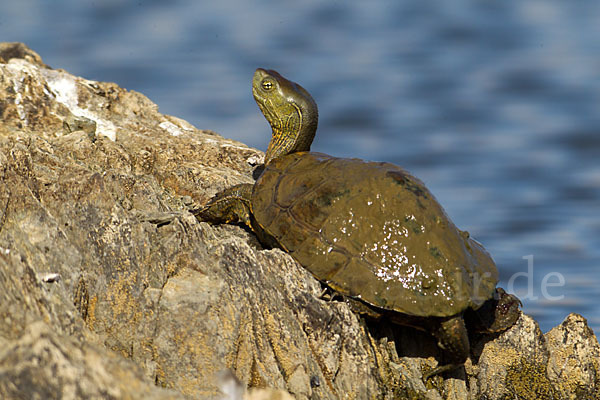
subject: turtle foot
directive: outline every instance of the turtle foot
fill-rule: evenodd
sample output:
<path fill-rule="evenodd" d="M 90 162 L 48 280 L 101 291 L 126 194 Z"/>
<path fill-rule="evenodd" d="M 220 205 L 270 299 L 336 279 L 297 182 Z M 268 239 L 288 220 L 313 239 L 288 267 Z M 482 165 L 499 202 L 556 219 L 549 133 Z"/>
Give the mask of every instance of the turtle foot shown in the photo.
<path fill-rule="evenodd" d="M 453 371 L 459 368 L 464 367 L 464 364 L 460 363 L 462 364 L 445 364 L 437 367 L 423 374 L 423 381 L 427 381 L 428 379 L 441 374 L 448 372 Z"/>
<path fill-rule="evenodd" d="M 506 292 L 501 288 L 497 288 L 493 298 L 489 300 L 481 307 L 478 310 L 469 312 L 465 316 L 470 326 L 473 326 L 476 332 L 485 333 L 498 333 L 506 330 L 513 326 L 519 318 L 521 314 L 520 308 L 522 305 L 521 301 L 515 296 Z"/>

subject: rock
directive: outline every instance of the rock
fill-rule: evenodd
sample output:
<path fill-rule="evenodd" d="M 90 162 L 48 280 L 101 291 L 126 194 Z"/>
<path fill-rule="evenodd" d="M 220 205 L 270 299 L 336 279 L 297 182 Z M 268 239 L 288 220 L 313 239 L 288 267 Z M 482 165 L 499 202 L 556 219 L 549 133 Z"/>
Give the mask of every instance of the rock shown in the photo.
<path fill-rule="evenodd" d="M 4 42 L 0 42 L 0 63 L 4 64 L 8 63 L 12 59 L 24 59 L 30 63 L 40 67 L 51 68 L 44 64 L 40 56 L 32 50 L 22 43 L 15 42 L 11 43 Z"/>
<path fill-rule="evenodd" d="M 554 328 L 545 335 L 549 351 L 549 360 L 547 368 L 547 375 L 549 380 L 556 383 L 557 398 L 566 399 L 600 398 L 600 348 L 597 338 L 587 324 L 586 319 L 577 314 L 570 314 L 560 325 Z"/>
<path fill-rule="evenodd" d="M 143 371 L 133 362 L 113 353 L 72 337 L 66 337 L 58 334 L 46 323 L 39 321 L 28 325 L 20 339 L 13 341 L 0 351 L 0 397 L 4 399 L 47 399 L 58 398 L 63 399 L 100 398 L 123 399 L 184 399 L 182 395 L 174 391 L 159 388 L 144 379 Z"/>
<path fill-rule="evenodd" d="M 471 392 L 472 398 L 480 398 L 484 396 L 489 399 L 517 398 L 522 399 L 530 398 L 535 399 L 550 398 L 551 385 L 545 373 L 548 357 L 547 345 L 537 323 L 530 316 L 522 315 L 515 325 L 492 341 L 486 343 L 478 342 L 473 350 L 477 353 L 479 346 L 483 345 L 477 366 L 473 368 L 473 374 L 476 378 L 477 384 L 471 386 Z"/>
<path fill-rule="evenodd" d="M 440 355 L 434 339 L 413 329 L 358 318 L 344 302 L 320 299 L 321 285 L 289 256 L 278 249 L 264 250 L 251 233 L 237 226 L 213 226 L 199 222 L 187 211 L 202 204 L 219 189 L 252 180 L 253 165 L 263 158 L 263 153 L 158 112 L 157 106 L 141 94 L 125 90 L 112 83 L 94 82 L 46 66 L 38 55 L 23 44 L 0 44 L 0 208 L 0 398 L 175 398 L 218 399 L 238 397 L 243 391 L 225 389 L 220 383 L 220 371 L 230 370 L 250 398 L 290 398 L 305 399 L 370 398 L 471 399 L 535 398 L 598 398 L 598 342 L 582 317 L 573 315 L 544 336 L 534 320 L 525 315 L 510 330 L 495 336 L 473 336 L 471 357 L 464 370 L 423 382 L 421 373 L 435 367 Z"/>
<path fill-rule="evenodd" d="M 293 400 L 294 398 L 288 393 L 281 390 L 267 389 L 252 389 L 245 395 L 244 400 Z"/>

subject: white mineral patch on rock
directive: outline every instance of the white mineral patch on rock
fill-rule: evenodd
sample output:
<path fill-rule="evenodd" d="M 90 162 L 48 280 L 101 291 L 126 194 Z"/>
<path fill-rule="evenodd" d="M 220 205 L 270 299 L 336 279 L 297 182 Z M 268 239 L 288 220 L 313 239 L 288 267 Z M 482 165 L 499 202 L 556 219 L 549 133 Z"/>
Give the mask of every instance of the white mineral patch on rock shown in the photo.
<path fill-rule="evenodd" d="M 36 67 L 24 60 L 20 59 L 12 59 L 5 67 L 3 75 L 11 81 L 13 89 L 15 93 L 15 104 L 17 107 L 17 112 L 20 120 L 24 121 L 27 126 L 28 123 L 26 117 L 26 113 L 23 108 L 23 88 L 24 74 L 31 75 L 35 75 Z"/>
<path fill-rule="evenodd" d="M 178 136 L 183 134 L 184 132 L 176 125 L 168 121 L 166 121 L 161 123 L 160 122 L 159 127 L 160 127 L 168 132 L 173 136 Z"/>
<path fill-rule="evenodd" d="M 252 165 L 256 165 L 264 163 L 264 154 L 258 154 L 256 155 L 255 155 L 248 157 L 246 161 L 250 164 Z"/>
<path fill-rule="evenodd" d="M 81 83 L 71 75 L 61 71 L 44 69 L 40 69 L 41 72 L 57 101 L 63 104 L 70 110 L 73 115 L 87 118 L 96 122 L 97 126 L 97 133 L 104 135 L 114 141 L 116 138 L 116 128 L 112 122 L 103 119 L 88 109 L 79 108 L 79 100 L 78 96 L 77 85 Z"/>

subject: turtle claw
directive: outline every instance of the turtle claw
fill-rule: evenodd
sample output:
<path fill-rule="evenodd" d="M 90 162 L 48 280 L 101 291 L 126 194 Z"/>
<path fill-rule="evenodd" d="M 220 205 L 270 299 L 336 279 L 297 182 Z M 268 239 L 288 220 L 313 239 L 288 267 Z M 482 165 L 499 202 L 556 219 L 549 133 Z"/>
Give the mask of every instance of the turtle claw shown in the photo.
<path fill-rule="evenodd" d="M 172 222 L 183 215 L 181 212 L 150 212 L 139 216 L 140 221 L 148 222 L 155 225 L 159 227 L 170 224 Z"/>
<path fill-rule="evenodd" d="M 464 364 L 446 364 L 437 367 L 423 374 L 423 381 L 425 382 L 429 379 L 433 377 L 447 372 L 452 371 L 464 366 Z"/>
<path fill-rule="evenodd" d="M 322 290 L 318 297 L 320 299 L 329 302 L 331 302 L 335 300 L 335 298 L 339 296 L 339 294 L 331 289 L 331 288 L 325 286 Z"/>

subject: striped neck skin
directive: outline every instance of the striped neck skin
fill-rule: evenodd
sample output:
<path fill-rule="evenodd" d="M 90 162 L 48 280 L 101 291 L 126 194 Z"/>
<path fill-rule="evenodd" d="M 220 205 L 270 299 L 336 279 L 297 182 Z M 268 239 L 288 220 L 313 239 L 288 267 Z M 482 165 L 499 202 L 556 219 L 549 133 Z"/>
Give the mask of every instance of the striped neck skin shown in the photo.
<path fill-rule="evenodd" d="M 257 69 L 253 81 L 253 95 L 260 109 L 272 128 L 272 137 L 265 156 L 265 164 L 280 156 L 301 151 L 309 151 L 316 132 L 318 121 L 318 107 L 308 92 L 299 85 L 286 79 L 274 71 L 270 70 Z"/>

